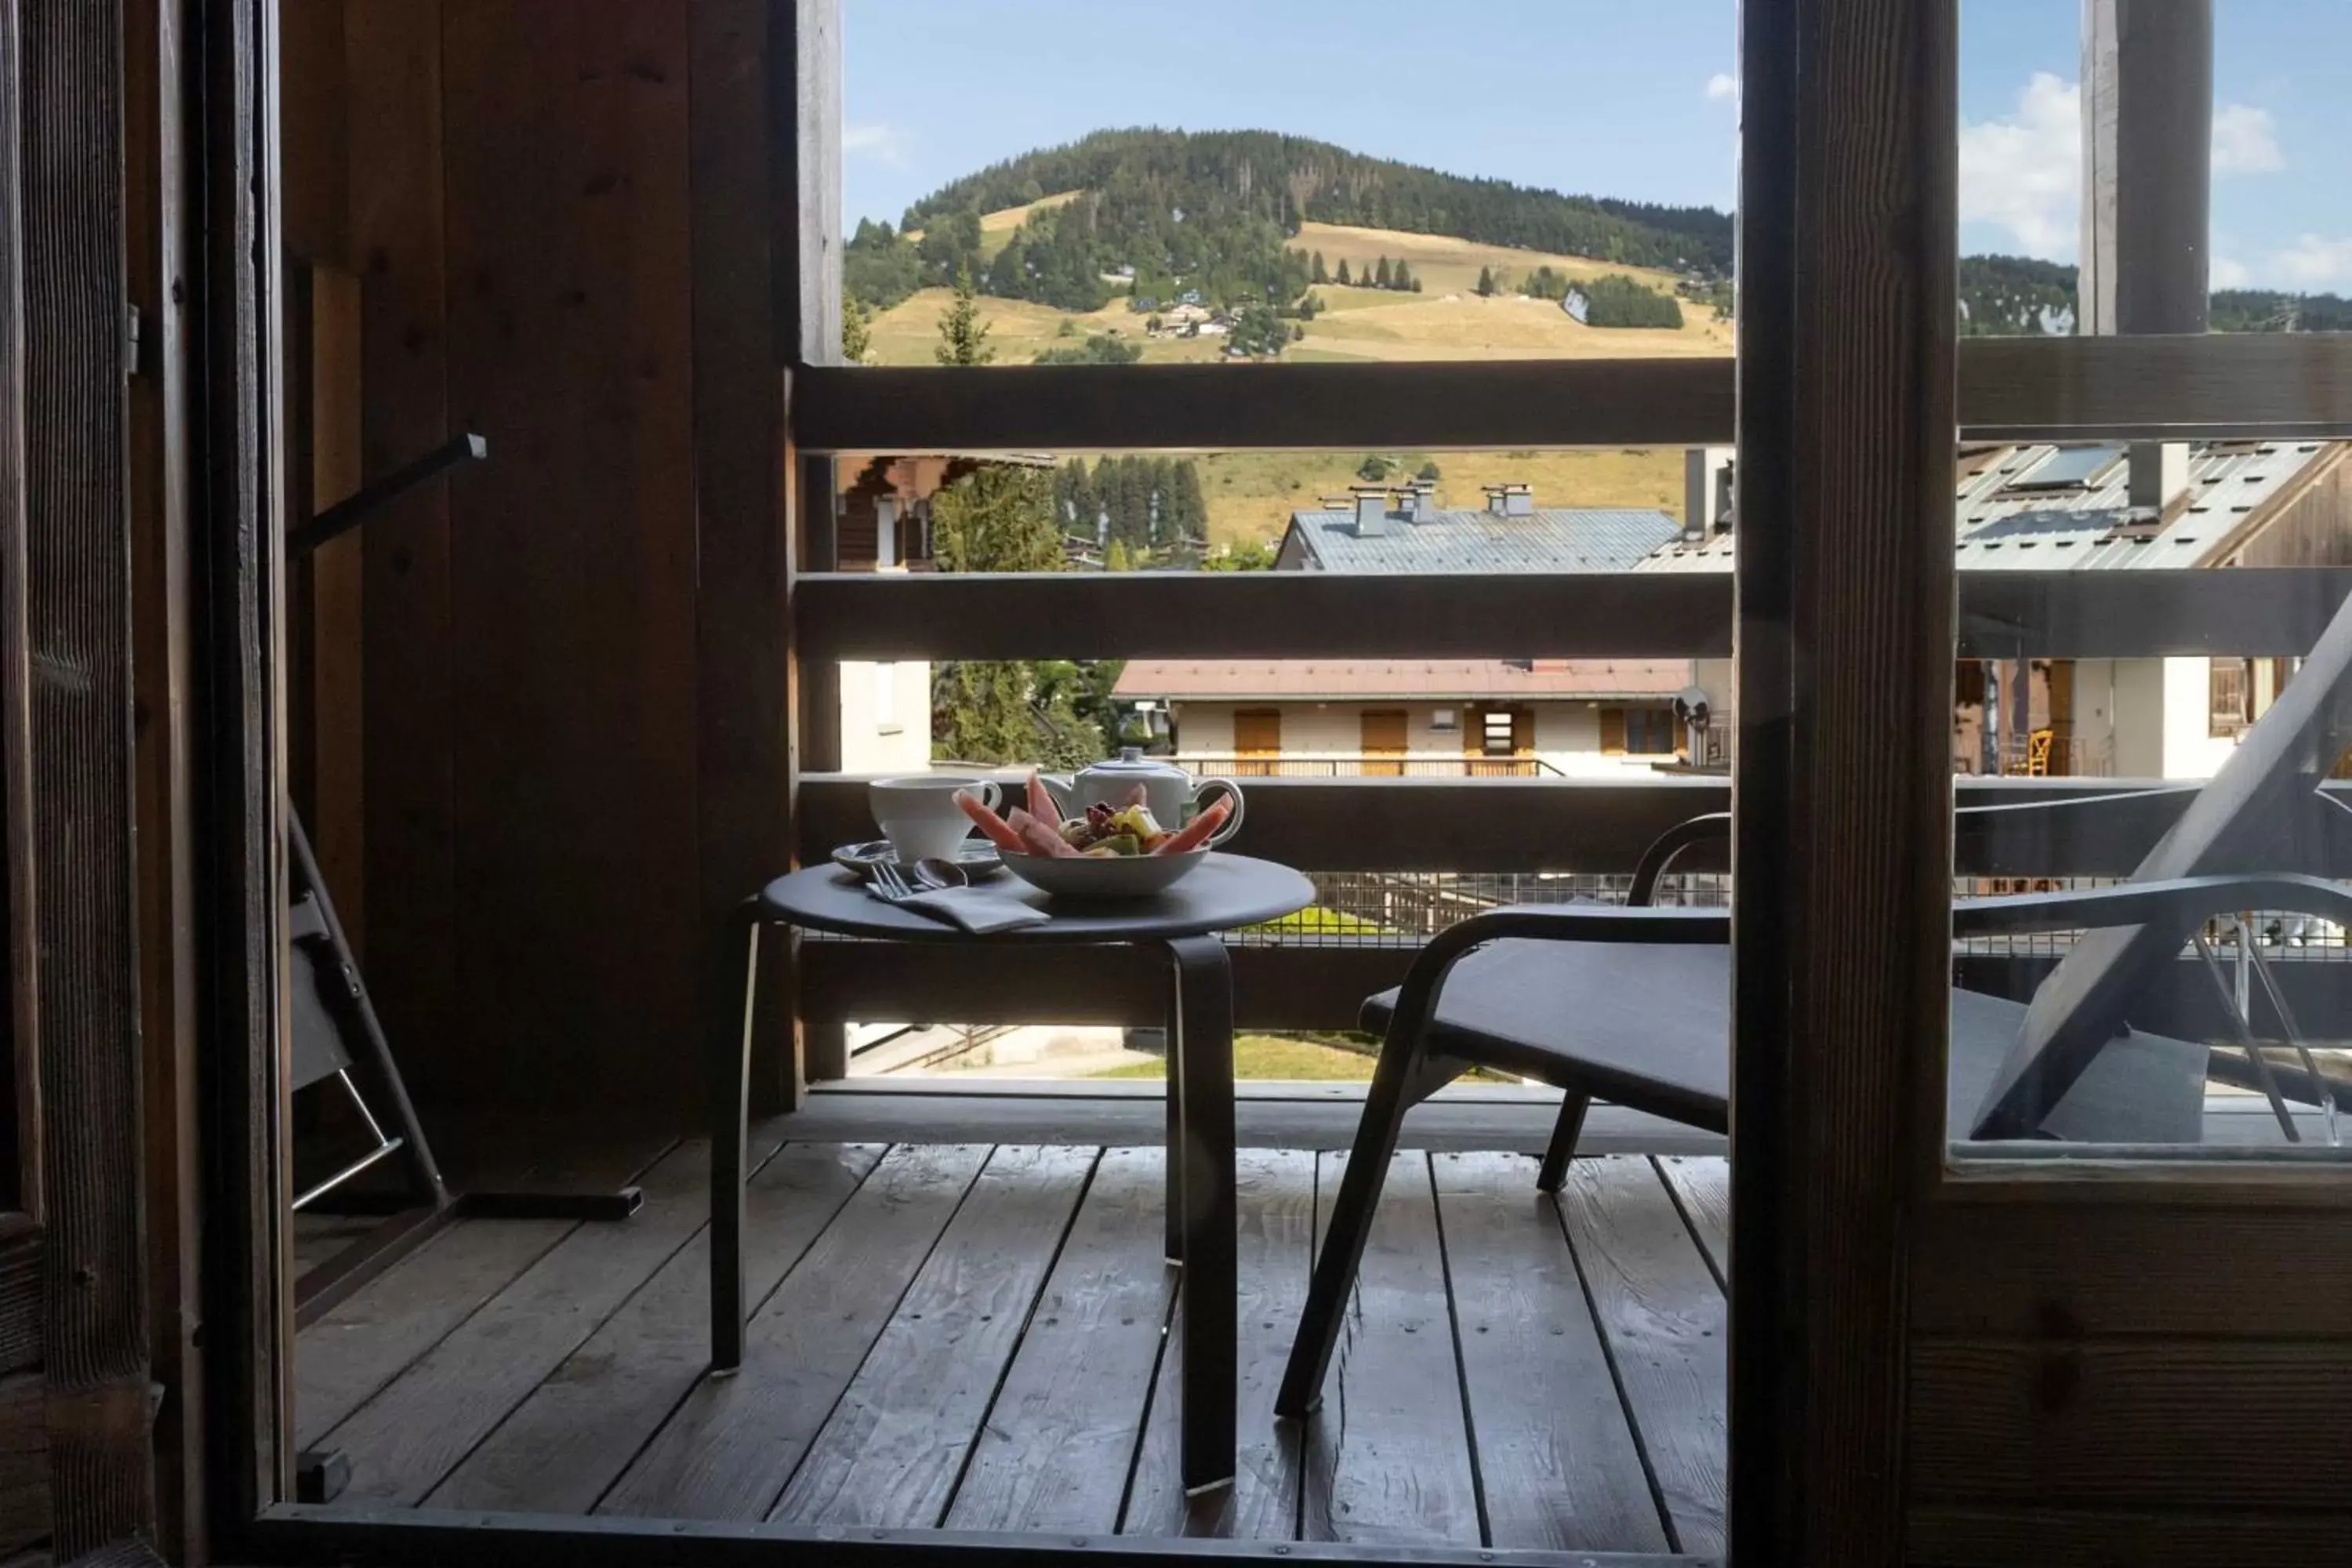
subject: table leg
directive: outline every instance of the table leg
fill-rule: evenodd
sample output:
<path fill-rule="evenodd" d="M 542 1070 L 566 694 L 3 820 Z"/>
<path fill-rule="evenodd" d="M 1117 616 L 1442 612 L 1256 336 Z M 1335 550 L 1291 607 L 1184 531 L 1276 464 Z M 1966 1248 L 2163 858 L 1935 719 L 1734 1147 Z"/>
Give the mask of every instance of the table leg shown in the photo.
<path fill-rule="evenodd" d="M 1189 1495 L 1232 1483 L 1236 1465 L 1237 1303 L 1235 1133 L 1232 974 L 1223 943 L 1213 935 L 1170 940 L 1175 983 L 1175 1026 L 1171 1031 L 1171 1091 L 1180 1094 L 1183 1243 L 1182 1481 Z"/>
<path fill-rule="evenodd" d="M 748 1095 L 761 928 L 756 920 L 747 926 L 743 1011 L 740 1031 L 721 1027 L 711 1029 L 709 1047 L 710 1139 L 710 1255 L 711 1373 L 730 1374 L 741 1367 L 745 1332 L 745 1305 L 741 1253 L 744 1214 Z"/>
<path fill-rule="evenodd" d="M 1185 1188 L 1183 1182 L 1185 1127 L 1182 1068 L 1184 1055 L 1182 1047 L 1183 1022 L 1181 983 L 1172 984 L 1164 1036 L 1166 1083 L 1165 1104 L 1166 1193 L 1164 1260 L 1180 1268 L 1184 1261 Z"/>

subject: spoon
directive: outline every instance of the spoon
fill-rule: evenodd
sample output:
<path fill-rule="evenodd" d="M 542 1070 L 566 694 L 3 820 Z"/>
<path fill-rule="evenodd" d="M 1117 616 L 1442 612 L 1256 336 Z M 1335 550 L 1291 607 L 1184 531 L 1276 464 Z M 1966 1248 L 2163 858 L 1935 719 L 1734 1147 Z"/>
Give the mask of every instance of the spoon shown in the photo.
<path fill-rule="evenodd" d="M 940 858 L 924 858 L 918 860 L 912 868 L 914 879 L 925 888 L 941 889 L 968 886 L 971 880 L 965 870 L 954 861 Z"/>

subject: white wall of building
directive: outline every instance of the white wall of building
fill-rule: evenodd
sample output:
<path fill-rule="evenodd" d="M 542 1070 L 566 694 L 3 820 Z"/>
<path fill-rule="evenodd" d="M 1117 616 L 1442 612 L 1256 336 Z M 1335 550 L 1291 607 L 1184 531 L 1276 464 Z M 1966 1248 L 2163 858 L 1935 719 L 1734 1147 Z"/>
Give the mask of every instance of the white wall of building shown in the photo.
<path fill-rule="evenodd" d="M 2162 659 L 2163 716 L 2162 777 L 2177 779 L 2210 778 L 2234 750 L 2235 738 L 2210 736 L 2210 660 L 2200 657 L 2178 657 Z"/>
<path fill-rule="evenodd" d="M 840 666 L 842 767 L 853 773 L 903 773 L 927 771 L 931 757 L 930 665 L 923 660 L 889 663 L 845 662 Z"/>
<path fill-rule="evenodd" d="M 1229 757 L 1235 752 L 1234 713 L 1239 709 L 1277 708 L 1283 715 L 1281 750 L 1286 758 L 1355 758 L 1362 753 L 1362 714 L 1367 711 L 1406 711 L 1408 757 L 1413 759 L 1458 760 L 1465 754 L 1463 727 L 1471 722 L 1472 702 L 1397 701 L 1393 702 L 1181 702 L 1176 708 L 1177 752 L 1185 756 Z M 1627 771 L 1646 772 L 1655 757 L 1604 755 L 1601 752 L 1600 704 L 1578 700 L 1527 702 L 1533 714 L 1533 751 L 1537 759 L 1570 776 L 1608 776 Z M 1451 710 L 1454 728 L 1440 730 L 1435 722 L 1440 710 Z"/>

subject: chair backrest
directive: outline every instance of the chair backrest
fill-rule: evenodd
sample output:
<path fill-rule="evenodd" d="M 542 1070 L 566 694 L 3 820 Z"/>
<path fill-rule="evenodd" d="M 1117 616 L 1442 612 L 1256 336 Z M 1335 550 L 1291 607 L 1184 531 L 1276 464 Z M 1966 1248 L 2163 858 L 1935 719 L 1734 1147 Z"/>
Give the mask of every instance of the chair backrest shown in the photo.
<path fill-rule="evenodd" d="M 2330 773 L 2352 715 L 2352 600 L 2336 612 L 2300 670 L 2133 873 L 2133 881 L 2154 881 L 2197 875 L 2289 868 L 2316 863 L 2321 828 L 2315 812 L 2298 809 Z M 2128 1014 L 2163 968 L 2177 958 L 2200 921 L 2186 917 L 2178 923 L 2110 928 L 2085 932 L 2036 991 L 2019 1037 L 2010 1048 L 1979 1110 L 1972 1134 L 1987 1139 L 2031 1137 L 2108 1042 L 2126 1029 Z"/>

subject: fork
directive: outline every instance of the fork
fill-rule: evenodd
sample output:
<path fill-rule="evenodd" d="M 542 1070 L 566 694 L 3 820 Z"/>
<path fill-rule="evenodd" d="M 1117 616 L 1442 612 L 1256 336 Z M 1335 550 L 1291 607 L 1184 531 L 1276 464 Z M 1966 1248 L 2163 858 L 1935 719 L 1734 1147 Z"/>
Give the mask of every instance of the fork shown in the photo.
<path fill-rule="evenodd" d="M 895 904 L 904 902 L 917 896 L 918 891 L 897 865 L 885 861 L 874 864 L 868 888 L 869 893 L 886 902 Z"/>

